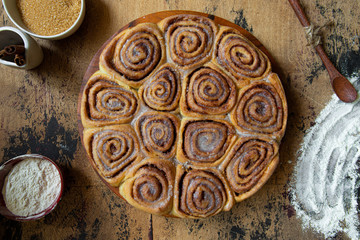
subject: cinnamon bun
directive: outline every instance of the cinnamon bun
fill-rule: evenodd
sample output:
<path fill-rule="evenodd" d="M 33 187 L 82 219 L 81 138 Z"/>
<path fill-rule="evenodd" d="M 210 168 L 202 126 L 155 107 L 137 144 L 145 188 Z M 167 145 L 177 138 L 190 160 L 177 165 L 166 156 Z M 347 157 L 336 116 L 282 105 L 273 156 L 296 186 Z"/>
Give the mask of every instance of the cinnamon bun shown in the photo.
<path fill-rule="evenodd" d="M 219 164 L 229 150 L 236 138 L 236 134 L 235 130 L 231 124 L 224 120 L 206 119 L 184 119 L 180 129 L 180 137 L 177 152 L 177 159 L 183 163 L 188 163 L 197 166 L 213 166 Z"/>
<path fill-rule="evenodd" d="M 165 111 L 176 111 L 178 106 L 181 93 L 180 74 L 176 68 L 169 64 L 164 64 L 159 70 L 155 72 L 153 76 L 142 85 L 139 90 L 139 96 L 146 106 L 154 110 Z"/>
<path fill-rule="evenodd" d="M 180 104 L 181 113 L 186 116 L 193 117 L 199 117 L 209 115 L 216 115 L 220 117 L 232 110 L 236 102 L 236 89 L 235 85 L 231 79 L 219 69 L 212 64 L 210 64 L 197 69 L 190 73 L 184 80 L 183 89 L 183 93 Z"/>
<path fill-rule="evenodd" d="M 101 55 L 99 65 L 100 69 L 112 76 L 116 80 L 124 83 L 132 87 L 139 87 L 147 79 L 154 69 L 163 63 L 165 56 L 165 48 L 162 34 L 156 24 L 148 23 L 144 23 L 136 26 L 131 29 L 121 32 L 106 46 Z"/>
<path fill-rule="evenodd" d="M 257 48 L 238 31 L 229 27 L 222 27 L 219 32 L 216 39 L 214 55 L 215 62 L 232 74 L 235 79 L 235 83 L 240 87 L 244 86 L 249 83 L 249 80 L 255 80 L 263 77 L 267 75 L 271 69 L 270 62 L 265 54 L 264 54 Z"/>
<path fill-rule="evenodd" d="M 142 144 L 144 151 L 146 155 L 154 157 L 169 158 L 174 156 L 175 154 L 180 123 L 180 121 L 175 115 L 168 113 L 164 113 L 160 112 L 150 111 L 151 112 L 146 112 L 139 117 L 136 122 L 135 127 Z"/>
<path fill-rule="evenodd" d="M 135 132 L 130 125 L 114 125 L 100 128 L 96 128 L 86 129 L 83 134 L 84 144 L 87 151 L 96 166 L 100 175 L 110 184 L 114 186 L 118 186 L 125 176 L 129 169 L 142 159 L 139 142 Z"/>
<path fill-rule="evenodd" d="M 278 154 L 278 144 L 273 139 L 262 137 L 257 137 L 246 137 L 240 138 L 232 148 L 223 164 L 221 168 L 223 170 L 231 188 L 235 192 L 235 201 L 241 201 L 253 194 L 266 182 L 273 172 L 279 161 Z"/>
<path fill-rule="evenodd" d="M 123 87 L 114 82 L 106 75 L 100 72 L 97 72 L 90 78 L 85 87 L 83 94 L 81 105 L 81 119 L 84 127 L 97 127 L 115 124 L 128 123 L 134 118 L 139 108 L 139 103 L 136 92 L 127 87 Z"/>
<path fill-rule="evenodd" d="M 200 16 L 183 14 L 185 15 L 177 15 L 167 18 L 160 22 L 160 27 L 164 33 L 169 57 L 176 65 L 183 69 L 190 69 L 201 65 L 208 61 L 211 57 L 213 43 L 217 32 L 217 27 L 215 23 L 208 18 Z"/>
<path fill-rule="evenodd" d="M 270 82 L 264 81 L 257 81 L 241 89 L 239 95 L 238 103 L 231 115 L 231 119 L 235 126 L 241 131 L 262 135 L 270 136 L 276 138 L 281 138 L 284 133 L 286 125 L 287 113 L 286 101 L 283 95 L 282 89 L 278 83 L 278 78 L 276 74 L 271 74 L 269 78 Z"/>
<path fill-rule="evenodd" d="M 120 189 L 120 194 L 132 205 L 151 213 L 164 215 L 171 211 L 173 203 L 173 193 L 175 178 L 175 168 L 173 162 L 168 160 L 156 159 L 147 159 L 138 164 L 128 173 L 126 178 Z"/>
<path fill-rule="evenodd" d="M 233 196 L 226 181 L 221 173 L 216 170 L 210 168 L 206 169 L 193 169 L 185 170 L 180 164 L 177 168 L 175 187 L 174 206 L 175 216 L 195 218 L 202 218 L 212 216 L 223 210 L 226 211 L 230 210 L 234 203 Z"/>

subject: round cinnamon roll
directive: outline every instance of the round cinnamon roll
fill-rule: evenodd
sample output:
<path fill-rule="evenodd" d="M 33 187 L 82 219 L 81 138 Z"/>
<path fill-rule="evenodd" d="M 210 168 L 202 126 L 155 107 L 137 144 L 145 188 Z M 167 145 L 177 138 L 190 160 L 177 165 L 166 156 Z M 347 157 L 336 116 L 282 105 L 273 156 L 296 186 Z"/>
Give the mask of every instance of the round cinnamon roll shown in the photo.
<path fill-rule="evenodd" d="M 139 117 L 136 122 L 135 127 L 136 130 L 143 146 L 143 149 L 146 154 L 150 156 L 154 156 L 165 158 L 169 158 L 174 156 L 176 150 L 178 130 L 180 125 L 180 120 L 176 116 L 169 113 L 155 112 L 146 112 Z"/>
<path fill-rule="evenodd" d="M 147 106 L 155 110 L 166 111 L 173 111 L 177 109 L 181 93 L 180 80 L 180 75 L 176 69 L 169 64 L 164 64 L 159 70 L 155 72 L 153 76 L 142 85 L 139 90 L 139 96 L 145 104 Z"/>
<path fill-rule="evenodd" d="M 278 163 L 278 145 L 274 140 L 262 137 L 243 137 L 237 141 L 224 162 L 225 170 L 225 174 L 231 188 L 235 193 L 235 197 L 236 201 L 241 201 L 255 193 L 270 177 Z"/>
<path fill-rule="evenodd" d="M 207 119 L 203 120 L 193 120 L 189 119 L 187 120 L 183 120 L 180 131 L 181 135 L 178 146 L 177 160 L 184 163 L 190 162 L 190 164 L 197 166 L 213 166 L 219 164 L 236 138 L 235 129 L 227 121 Z"/>
<path fill-rule="evenodd" d="M 210 169 L 193 169 L 185 170 L 179 165 L 177 169 L 175 188 L 174 205 L 175 213 L 181 217 L 202 218 L 214 215 L 223 210 L 228 211 L 232 206 L 234 202 L 233 197 L 225 179 L 217 170 L 209 168 Z"/>
<path fill-rule="evenodd" d="M 286 123 L 286 103 L 284 102 L 284 98 L 281 98 L 275 86 L 264 81 L 258 81 L 240 90 L 238 103 L 231 115 L 231 119 L 235 126 L 239 128 L 242 131 L 271 136 L 278 138 L 283 135 Z"/>
<path fill-rule="evenodd" d="M 100 57 L 100 68 L 114 76 L 116 80 L 121 81 L 132 87 L 139 87 L 146 79 L 163 61 L 165 54 L 165 50 L 162 33 L 158 28 L 156 24 L 148 23 L 143 23 L 122 32 L 115 37 L 105 48 Z"/>
<path fill-rule="evenodd" d="M 185 82 L 183 86 L 183 95 L 180 102 L 181 111 L 183 115 L 193 117 L 201 117 L 201 115 L 205 115 L 212 114 L 216 115 L 228 113 L 234 106 L 236 102 L 236 87 L 232 80 L 221 71 L 210 63 L 208 66 L 196 69 L 185 78 Z"/>
<path fill-rule="evenodd" d="M 248 83 L 247 80 L 252 79 L 256 79 L 261 78 L 266 75 L 271 69 L 270 63 L 266 55 L 264 54 L 249 41 L 244 37 L 237 30 L 227 27 L 222 27 L 219 32 L 215 45 L 215 49 L 214 53 L 215 61 L 221 66 L 231 73 L 236 79 L 236 84 L 241 87 Z"/>
<path fill-rule="evenodd" d="M 160 23 L 161 28 L 165 34 L 166 42 L 168 49 L 168 54 L 173 62 L 184 69 L 190 69 L 201 65 L 210 59 L 211 55 L 212 47 L 217 30 L 217 27 L 213 21 L 206 17 L 194 15 L 175 15 L 177 16 L 172 16 L 165 19 Z"/>
<path fill-rule="evenodd" d="M 82 98 L 81 112 L 83 125 L 86 127 L 102 126 L 114 124 L 127 123 L 131 121 L 138 111 L 139 106 L 137 97 L 135 92 L 127 88 L 119 86 L 118 84 L 110 80 L 110 79 L 107 75 L 97 72 L 88 81 L 83 93 Z"/>
<path fill-rule="evenodd" d="M 120 188 L 120 194 L 132 205 L 151 213 L 160 214 L 167 214 L 172 208 L 172 204 L 175 173 L 175 167 L 171 161 L 158 159 L 148 159 L 141 162 L 130 171 Z"/>
<path fill-rule="evenodd" d="M 101 128 L 90 129 L 86 129 L 83 134 L 85 148 L 91 159 L 93 159 L 95 164 L 99 171 L 98 172 L 102 175 L 105 180 L 113 186 L 118 186 L 128 170 L 142 158 L 139 152 L 139 143 L 135 132 L 130 125 L 114 125 Z"/>

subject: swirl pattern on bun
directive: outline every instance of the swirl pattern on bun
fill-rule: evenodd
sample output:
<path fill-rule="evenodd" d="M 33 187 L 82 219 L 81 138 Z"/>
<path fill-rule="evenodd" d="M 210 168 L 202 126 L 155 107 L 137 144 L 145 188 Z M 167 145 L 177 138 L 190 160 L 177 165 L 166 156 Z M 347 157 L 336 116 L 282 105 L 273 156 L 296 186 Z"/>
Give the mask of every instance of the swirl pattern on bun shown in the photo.
<path fill-rule="evenodd" d="M 161 31 L 158 28 L 156 24 L 146 23 L 134 27 L 130 30 L 126 30 L 117 35 L 103 51 L 100 57 L 100 68 L 107 72 L 117 80 L 117 81 L 122 82 L 132 87 L 139 87 L 144 82 L 154 69 L 156 69 L 164 60 L 165 51 L 163 39 Z"/>
<path fill-rule="evenodd" d="M 129 123 L 134 117 L 138 111 L 139 105 L 136 92 L 133 91 L 127 87 L 122 87 L 110 80 L 108 76 L 98 72 L 90 78 L 83 92 L 82 107 L 81 112 L 83 125 L 91 127 L 100 126 L 104 126 L 114 124 Z"/>
<path fill-rule="evenodd" d="M 212 64 L 208 66 L 199 68 L 190 73 L 185 79 L 185 82 L 183 88 L 183 95 L 180 102 L 180 108 L 183 115 L 191 117 L 199 117 L 209 115 L 209 114 L 214 115 L 226 114 L 233 108 L 236 102 L 236 87 L 232 80 Z"/>
<path fill-rule="evenodd" d="M 180 75 L 174 67 L 169 64 L 164 64 L 159 70 L 155 72 L 153 76 L 142 85 L 139 90 L 139 97 L 141 98 L 145 105 L 154 110 L 165 111 L 173 111 L 177 109 L 181 93 L 180 79 Z"/>
<path fill-rule="evenodd" d="M 178 15 L 167 18 L 160 23 L 161 28 L 164 32 L 169 56 L 173 62 L 183 69 L 190 69 L 201 65 L 211 58 L 212 47 L 217 31 L 217 26 L 209 18 L 193 15 Z"/>
<path fill-rule="evenodd" d="M 198 218 L 202 218 L 212 216 L 223 210 L 227 211 L 231 208 L 234 202 L 233 197 L 225 179 L 220 173 L 212 169 L 201 170 L 203 169 L 191 169 L 186 171 L 180 166 L 178 166 L 177 170 L 174 207 L 176 215 L 183 217 Z"/>
<path fill-rule="evenodd" d="M 231 118 L 234 124 L 239 130 L 264 135 L 270 135 L 276 138 L 282 137 L 284 133 L 286 124 L 287 114 L 286 103 L 282 96 L 282 91 L 278 91 L 277 87 L 278 85 L 274 81 L 277 81 L 277 76 L 273 75 L 269 77 L 275 84 L 273 84 L 263 81 L 255 82 L 241 89 L 239 97 L 238 103 L 231 115 Z"/>
<path fill-rule="evenodd" d="M 216 46 L 214 54 L 214 58 L 219 65 L 224 68 L 234 76 L 236 80 L 236 84 L 240 87 L 248 83 L 247 79 L 248 80 L 256 79 L 261 78 L 266 75 L 271 69 L 270 63 L 267 57 L 257 48 L 248 40 L 236 30 L 228 27 L 221 28 L 216 41 Z"/>
<path fill-rule="evenodd" d="M 86 129 L 83 136 L 85 148 L 93 160 L 99 172 L 107 182 L 113 186 L 118 186 L 126 174 L 128 169 L 135 165 L 142 158 L 139 149 L 140 145 L 136 134 L 130 125 L 114 125 L 101 128 Z"/>
<path fill-rule="evenodd" d="M 228 155 L 224 162 L 225 170 L 225 175 L 231 188 L 235 193 L 235 199 L 239 201 L 243 200 L 255 192 L 264 184 L 276 167 L 278 162 L 278 145 L 274 140 L 263 137 L 245 137 L 238 140 Z"/>
<path fill-rule="evenodd" d="M 177 138 L 180 124 L 180 120 L 174 115 L 169 113 L 155 112 L 145 112 L 136 120 L 135 128 L 142 143 L 144 152 L 149 156 L 165 158 L 173 157 L 176 150 Z"/>
<path fill-rule="evenodd" d="M 178 147 L 177 159 L 181 162 L 185 163 L 189 162 L 197 166 L 210 166 L 217 165 L 223 158 L 236 138 L 235 129 L 227 121 L 211 119 L 200 120 L 194 119 L 189 119 L 184 121 L 183 122 L 180 130 L 181 134 Z"/>
<path fill-rule="evenodd" d="M 175 174 L 175 168 L 173 163 L 169 160 L 151 159 L 147 159 L 138 164 L 135 168 L 130 171 L 120 189 L 123 197 L 130 203 L 138 208 L 147 210 L 149 212 L 163 215 L 168 213 L 172 208 L 173 193 Z"/>

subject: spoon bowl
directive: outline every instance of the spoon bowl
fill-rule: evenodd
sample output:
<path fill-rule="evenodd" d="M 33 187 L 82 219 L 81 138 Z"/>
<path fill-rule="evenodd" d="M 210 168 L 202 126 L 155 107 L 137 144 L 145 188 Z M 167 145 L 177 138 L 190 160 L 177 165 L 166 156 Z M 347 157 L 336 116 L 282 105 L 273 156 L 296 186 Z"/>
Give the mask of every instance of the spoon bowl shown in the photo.
<path fill-rule="evenodd" d="M 320 57 L 328 72 L 330 79 L 331 84 L 334 91 L 341 101 L 348 103 L 354 102 L 357 98 L 358 95 L 356 90 L 349 80 L 342 75 L 335 67 L 330 60 L 326 54 L 322 46 L 323 45 L 318 45 L 314 48 Z"/>
<path fill-rule="evenodd" d="M 350 83 L 348 79 L 341 75 L 336 77 L 331 81 L 333 88 L 334 91 L 341 101 L 348 103 L 354 102 L 357 98 L 357 92 L 353 85 Z"/>

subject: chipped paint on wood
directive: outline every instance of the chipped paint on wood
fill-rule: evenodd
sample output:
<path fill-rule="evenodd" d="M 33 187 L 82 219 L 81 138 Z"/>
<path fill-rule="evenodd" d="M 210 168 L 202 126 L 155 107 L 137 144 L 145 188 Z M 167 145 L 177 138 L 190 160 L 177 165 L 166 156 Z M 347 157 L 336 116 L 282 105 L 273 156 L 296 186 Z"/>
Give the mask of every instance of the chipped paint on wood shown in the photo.
<path fill-rule="evenodd" d="M 56 41 L 35 40 L 43 47 L 45 60 L 40 67 L 31 71 L 21 71 L 1 65 L 0 112 L 0 161 L 3 162 L 17 155 L 31 152 L 47 155 L 59 164 L 65 176 L 65 188 L 63 197 L 53 213 L 38 221 L 23 223 L 11 221 L 0 216 L 0 239 L 147 239 L 152 237 L 158 239 L 320 239 L 324 237 L 309 230 L 305 231 L 290 204 L 287 188 L 296 158 L 296 152 L 305 132 L 313 123 L 317 115 L 331 97 L 332 92 L 326 71 L 312 47 L 307 47 L 304 33 L 287 0 L 275 1 L 251 0 L 226 0 L 219 2 L 204 0 L 195 1 L 183 0 L 137 1 L 135 6 L 134 1 L 86 0 L 87 10 L 84 22 L 78 31 L 67 39 Z M 263 43 L 277 62 L 280 76 L 284 86 L 289 106 L 288 128 L 280 150 L 280 164 L 272 177 L 260 191 L 250 198 L 238 204 L 229 212 L 224 212 L 213 217 L 201 220 L 166 218 L 148 214 L 132 207 L 114 194 L 103 184 L 89 164 L 81 145 L 78 131 L 76 110 L 78 96 L 83 74 L 98 48 L 116 31 L 136 18 L 157 11 L 181 9 L 206 12 L 229 20 L 248 30 Z M 323 30 L 324 47 L 331 59 L 343 74 L 347 76 L 360 71 L 359 29 L 360 21 L 360 9 L 358 1 L 348 0 L 341 1 L 325 0 L 302 0 L 309 18 L 314 24 L 321 25 L 330 20 L 336 22 L 336 27 Z M 12 25 L 2 7 L 0 13 L 2 25 Z M 340 233 L 335 239 L 344 238 Z"/>

